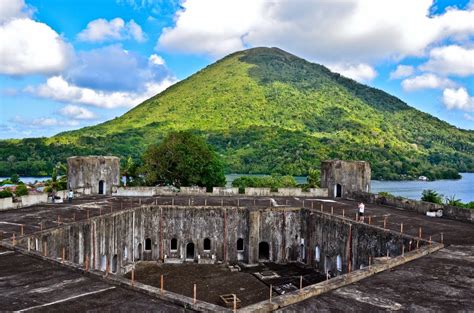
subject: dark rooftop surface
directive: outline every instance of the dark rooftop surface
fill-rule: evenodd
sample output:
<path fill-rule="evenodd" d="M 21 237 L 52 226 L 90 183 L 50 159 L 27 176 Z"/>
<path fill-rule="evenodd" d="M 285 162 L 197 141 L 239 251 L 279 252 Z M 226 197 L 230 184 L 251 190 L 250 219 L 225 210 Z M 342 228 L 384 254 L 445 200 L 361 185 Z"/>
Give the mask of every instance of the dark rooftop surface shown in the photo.
<path fill-rule="evenodd" d="M 0 311 L 29 311 L 33 312 L 38 311 L 57 312 L 55 311 L 82 312 L 86 311 L 115 312 L 184 312 L 183 308 L 134 291 L 115 286 L 94 277 L 84 275 L 78 272 L 54 264 L 12 251 L 7 250 L 0 247 Z"/>
<path fill-rule="evenodd" d="M 443 218 L 432 218 L 413 212 L 390 207 L 368 204 L 366 208 L 365 224 L 369 222 L 382 228 L 386 217 L 388 228 L 399 231 L 401 222 L 405 233 L 416 236 L 422 226 L 422 237 L 440 241 L 442 232 L 446 248 L 427 256 L 353 284 L 283 309 L 284 312 L 345 311 L 474 311 L 474 228 L 474 224 L 464 223 Z M 34 311 L 64 311 L 67 304 L 67 311 L 163 311 L 170 312 L 183 310 L 179 307 L 130 290 L 110 285 L 103 281 L 35 258 L 0 248 L 0 310 L 21 310 L 30 308 Z M 22 224 L 24 235 L 44 229 L 57 227 L 58 223 L 71 222 L 102 214 L 128 209 L 143 204 L 158 204 L 226 206 L 269 207 L 272 202 L 271 197 L 207 197 L 203 196 L 151 197 L 90 197 L 77 199 L 71 204 L 43 204 L 15 210 L 0 211 L 0 239 L 9 240 L 13 234 L 20 235 Z M 308 199 L 288 197 L 274 199 L 273 205 L 312 208 L 320 210 L 322 204 L 324 212 L 336 214 L 355 219 L 357 203 L 349 200 Z"/>

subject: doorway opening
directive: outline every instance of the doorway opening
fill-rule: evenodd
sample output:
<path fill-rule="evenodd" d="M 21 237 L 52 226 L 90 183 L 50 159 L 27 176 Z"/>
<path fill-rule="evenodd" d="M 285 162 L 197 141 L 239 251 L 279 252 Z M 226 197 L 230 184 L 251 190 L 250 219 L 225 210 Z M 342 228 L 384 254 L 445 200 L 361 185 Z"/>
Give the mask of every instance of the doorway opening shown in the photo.
<path fill-rule="evenodd" d="M 105 194 L 105 182 L 102 180 L 100 180 L 99 183 L 99 189 L 98 194 Z"/>
<path fill-rule="evenodd" d="M 269 244 L 266 242 L 260 242 L 259 245 L 259 259 L 262 260 L 269 260 L 270 252 L 269 248 Z"/>
<path fill-rule="evenodd" d="M 335 189 L 335 197 L 342 197 L 342 185 L 340 184 L 336 184 Z"/>
<path fill-rule="evenodd" d="M 191 242 L 186 245 L 186 259 L 190 259 L 194 260 L 195 249 L 194 248 L 194 243 Z"/>

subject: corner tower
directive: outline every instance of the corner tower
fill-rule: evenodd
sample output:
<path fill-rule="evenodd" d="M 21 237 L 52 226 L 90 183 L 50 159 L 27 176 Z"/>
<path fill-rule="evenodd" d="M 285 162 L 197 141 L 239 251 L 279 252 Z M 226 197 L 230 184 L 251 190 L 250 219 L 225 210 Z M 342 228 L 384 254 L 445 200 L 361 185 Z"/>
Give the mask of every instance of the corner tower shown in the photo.
<path fill-rule="evenodd" d="M 371 176 L 371 172 L 370 163 L 363 161 L 353 161 L 331 160 L 321 161 L 321 188 L 328 188 L 328 193 L 329 197 L 346 197 L 353 192 L 370 192 Z"/>
<path fill-rule="evenodd" d="M 111 194 L 119 186 L 120 180 L 120 161 L 118 157 L 110 156 L 75 156 L 67 159 L 68 167 L 68 188 L 75 190 L 81 188 L 90 188 L 90 194 Z"/>

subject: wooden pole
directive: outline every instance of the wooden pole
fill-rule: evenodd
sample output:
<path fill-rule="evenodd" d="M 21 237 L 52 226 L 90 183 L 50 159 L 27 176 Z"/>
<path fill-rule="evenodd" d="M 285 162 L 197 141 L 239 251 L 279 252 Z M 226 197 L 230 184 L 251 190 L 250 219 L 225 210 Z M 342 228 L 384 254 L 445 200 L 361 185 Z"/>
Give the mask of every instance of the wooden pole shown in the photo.
<path fill-rule="evenodd" d="M 58 226 L 60 223 L 60 217 L 58 214 L 57 219 Z"/>
<path fill-rule="evenodd" d="M 164 286 L 164 279 L 162 274 L 160 277 L 160 293 L 163 294 Z"/>
<path fill-rule="evenodd" d="M 335 214 L 334 213 L 334 209 L 332 205 L 331 207 L 331 215 Z"/>
<path fill-rule="evenodd" d="M 387 217 L 384 217 L 384 224 L 383 225 L 384 229 L 386 229 L 387 219 Z"/>
<path fill-rule="evenodd" d="M 237 307 L 236 294 L 233 294 L 233 312 L 236 313 L 237 311 Z"/>
<path fill-rule="evenodd" d="M 15 232 L 14 234 L 13 232 L 12 239 L 12 245 L 15 246 L 16 244 Z"/>
<path fill-rule="evenodd" d="M 314 203 L 315 202 L 311 201 L 311 209 L 315 208 L 314 207 Z"/>
<path fill-rule="evenodd" d="M 272 303 L 272 284 L 270 284 L 269 297 L 269 302 Z"/>
<path fill-rule="evenodd" d="M 197 303 L 196 302 L 196 284 L 194 284 L 193 293 L 193 304 Z"/>
<path fill-rule="evenodd" d="M 323 205 L 322 203 L 320 207 L 322 213 L 324 210 Z"/>
<path fill-rule="evenodd" d="M 135 276 L 134 269 L 132 269 L 131 276 L 131 284 L 133 288 L 135 284 Z"/>
<path fill-rule="evenodd" d="M 404 256 L 405 248 L 404 244 L 403 246 L 402 244 L 402 256 Z"/>
<path fill-rule="evenodd" d="M 419 237 L 421 240 L 422 236 L 422 228 L 420 225 L 419 230 Z"/>
<path fill-rule="evenodd" d="M 302 200 L 302 205 L 304 209 L 305 206 L 305 200 Z"/>
<path fill-rule="evenodd" d="M 429 239 L 429 244 L 431 247 L 432 242 L 432 238 L 430 234 Z"/>
<path fill-rule="evenodd" d="M 23 223 L 20 227 L 20 235 L 23 236 L 24 234 L 24 227 Z"/>
<path fill-rule="evenodd" d="M 205 206 L 207 206 L 207 198 L 205 198 Z"/>
<path fill-rule="evenodd" d="M 87 255 L 86 254 L 85 267 L 86 272 L 90 271 L 89 270 L 89 256 Z"/>
<path fill-rule="evenodd" d="M 175 200 L 173 196 L 172 200 L 172 204 L 173 206 L 175 201 L 173 200 Z"/>
<path fill-rule="evenodd" d="M 369 215 L 368 220 L 369 225 L 371 225 L 371 215 L 370 217 Z"/>
<path fill-rule="evenodd" d="M 300 289 L 299 287 L 300 291 L 303 287 L 303 276 L 300 276 Z"/>
<path fill-rule="evenodd" d="M 400 233 L 404 234 L 403 233 L 403 223 L 401 223 L 400 226 Z"/>
<path fill-rule="evenodd" d="M 342 216 L 345 217 L 345 209 L 343 209 L 343 213 Z"/>
<path fill-rule="evenodd" d="M 62 251 L 62 263 L 64 263 L 65 259 L 65 249 L 63 246 Z"/>

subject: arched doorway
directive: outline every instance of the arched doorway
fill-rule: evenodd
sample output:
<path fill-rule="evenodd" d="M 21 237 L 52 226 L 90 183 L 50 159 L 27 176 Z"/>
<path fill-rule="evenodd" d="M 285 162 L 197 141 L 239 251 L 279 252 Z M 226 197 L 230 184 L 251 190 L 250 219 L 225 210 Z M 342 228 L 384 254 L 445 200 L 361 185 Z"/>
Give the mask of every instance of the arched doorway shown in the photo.
<path fill-rule="evenodd" d="M 102 180 L 100 180 L 99 183 L 99 189 L 98 194 L 105 194 L 105 182 Z"/>
<path fill-rule="evenodd" d="M 195 252 L 194 243 L 191 242 L 186 245 L 186 259 L 194 260 L 194 256 Z"/>
<path fill-rule="evenodd" d="M 142 245 L 143 244 L 139 243 L 137 248 L 136 259 L 137 260 L 141 260 L 142 258 Z"/>
<path fill-rule="evenodd" d="M 107 267 L 107 259 L 106 255 L 102 255 L 101 258 L 100 266 L 100 270 L 105 272 Z"/>
<path fill-rule="evenodd" d="M 335 192 L 334 190 L 335 196 L 336 197 L 342 197 L 342 185 L 340 184 L 336 184 L 335 187 Z"/>
<path fill-rule="evenodd" d="M 112 259 L 111 269 L 112 273 L 116 273 L 117 271 L 117 255 L 115 254 Z"/>
<path fill-rule="evenodd" d="M 237 260 L 240 261 L 244 259 L 244 242 L 243 238 L 238 238 L 237 243 Z"/>
<path fill-rule="evenodd" d="M 259 245 L 259 260 L 269 260 L 270 254 L 269 244 L 266 242 L 260 242 Z"/>

